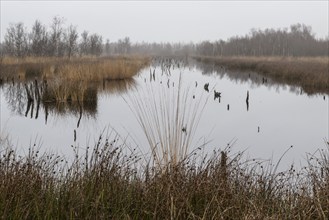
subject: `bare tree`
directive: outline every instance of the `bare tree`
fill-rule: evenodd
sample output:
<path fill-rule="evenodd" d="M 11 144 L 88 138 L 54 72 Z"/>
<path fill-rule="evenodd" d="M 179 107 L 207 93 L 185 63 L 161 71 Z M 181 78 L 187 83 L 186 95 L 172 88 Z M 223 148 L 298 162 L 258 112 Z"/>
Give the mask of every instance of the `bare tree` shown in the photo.
<path fill-rule="evenodd" d="M 23 23 L 18 23 L 16 24 L 11 24 L 9 28 L 8 27 L 7 32 L 5 36 L 5 50 L 7 54 L 12 55 L 19 57 L 22 57 L 28 54 L 28 47 L 27 34 Z"/>
<path fill-rule="evenodd" d="M 84 31 L 81 35 L 82 40 L 81 38 L 80 49 L 80 56 L 88 54 L 89 50 L 88 47 L 89 49 L 89 43 L 90 45 L 89 39 L 89 35 L 87 31 Z"/>
<path fill-rule="evenodd" d="M 110 41 L 108 38 L 106 41 L 105 47 L 105 51 L 106 55 L 109 55 L 110 53 Z"/>
<path fill-rule="evenodd" d="M 71 58 L 72 54 L 73 56 L 76 51 L 77 53 L 78 46 L 77 44 L 78 34 L 76 26 L 70 25 L 67 29 L 66 33 L 65 34 L 65 44 L 67 52 L 68 57 Z"/>
<path fill-rule="evenodd" d="M 14 56 L 15 54 L 15 29 L 14 25 L 10 25 L 10 26 L 11 27 L 7 28 L 7 32 L 4 38 L 5 42 L 4 45 L 4 50 L 7 55 Z"/>
<path fill-rule="evenodd" d="M 51 28 L 50 43 L 49 47 L 50 51 L 50 55 L 54 56 L 58 56 L 63 55 L 63 49 L 64 49 L 62 40 L 63 36 L 63 29 L 64 19 L 57 16 L 56 15 L 53 19 L 53 24 L 52 22 Z"/>
<path fill-rule="evenodd" d="M 102 51 L 102 38 L 101 36 L 97 34 L 94 34 L 90 36 L 90 45 L 89 52 L 90 54 L 98 56 L 101 55 Z"/>
<path fill-rule="evenodd" d="M 40 56 L 45 55 L 47 44 L 47 34 L 46 27 L 43 25 L 42 25 L 40 21 L 36 20 L 32 28 L 32 31 L 30 35 L 31 41 L 31 53 L 36 56 Z"/>
<path fill-rule="evenodd" d="M 123 41 L 124 45 L 124 54 L 126 54 L 130 53 L 131 45 L 130 38 L 129 37 L 125 37 Z"/>
<path fill-rule="evenodd" d="M 126 54 L 130 53 L 131 45 L 130 38 L 128 37 L 123 38 L 125 39 L 120 39 L 118 40 L 116 52 L 120 54 Z"/>

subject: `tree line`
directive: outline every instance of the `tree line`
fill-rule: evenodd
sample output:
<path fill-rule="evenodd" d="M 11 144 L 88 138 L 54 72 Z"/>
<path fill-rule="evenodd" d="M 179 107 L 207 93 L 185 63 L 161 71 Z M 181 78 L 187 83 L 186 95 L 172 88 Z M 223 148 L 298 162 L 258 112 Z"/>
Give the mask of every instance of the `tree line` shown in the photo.
<path fill-rule="evenodd" d="M 102 54 L 103 44 L 102 36 L 95 33 L 90 35 L 86 30 L 81 35 L 81 39 L 78 40 L 79 36 L 76 25 L 69 25 L 68 27 L 64 27 L 64 19 L 56 16 L 53 19 L 49 29 L 43 24 L 40 21 L 36 20 L 33 25 L 31 31 L 28 31 L 22 22 L 10 25 L 5 35 L 3 44 L 1 49 L 5 55 L 20 57 L 31 56 L 54 56 L 59 57 L 68 56 L 69 58 L 75 55 L 94 55 L 98 56 Z"/>
<path fill-rule="evenodd" d="M 91 55 L 96 56 L 104 55 L 125 54 L 166 55 L 164 56 L 177 55 L 232 56 L 328 56 L 329 44 L 329 38 L 323 39 L 317 39 L 312 31 L 312 28 L 303 24 L 295 24 L 290 26 L 290 28 L 257 30 L 253 29 L 246 36 L 236 36 L 227 40 L 205 41 L 198 43 L 136 43 L 132 44 L 128 36 L 115 42 L 110 42 L 109 38 L 103 44 L 103 37 L 96 33 L 90 34 L 87 30 L 79 34 L 76 26 L 72 25 L 64 28 L 64 19 L 59 17 L 54 17 L 49 28 L 36 19 L 30 31 L 21 23 L 11 24 L 7 30 L 3 42 L 0 46 L 3 55 L 20 57 L 31 56 L 49 56 L 66 57 Z"/>
<path fill-rule="evenodd" d="M 253 29 L 245 36 L 238 36 L 230 38 L 226 41 L 220 40 L 214 42 L 204 41 L 196 46 L 196 53 L 200 55 L 213 56 L 328 56 L 329 44 L 329 39 L 316 39 L 311 27 L 303 24 L 295 24 L 290 26 L 290 28 L 278 29 L 271 29 L 259 30 Z"/>

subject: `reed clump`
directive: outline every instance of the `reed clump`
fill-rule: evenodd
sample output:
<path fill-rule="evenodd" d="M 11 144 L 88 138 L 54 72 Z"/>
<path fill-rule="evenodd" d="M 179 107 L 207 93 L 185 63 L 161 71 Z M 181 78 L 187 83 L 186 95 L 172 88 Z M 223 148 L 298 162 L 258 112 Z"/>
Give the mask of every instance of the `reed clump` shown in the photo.
<path fill-rule="evenodd" d="M 110 80 L 131 78 L 149 63 L 149 58 L 146 57 L 130 56 L 128 57 L 85 57 L 66 59 L 68 58 L 42 57 L 31 57 L 21 58 L 5 57 L 1 60 L 0 67 L 1 65 L 0 75 L 3 78 L 9 77 L 9 78 L 18 76 L 23 79 L 30 76 L 40 76 L 47 79 L 59 78 L 67 80 L 90 80 L 97 81 L 105 79 L 110 79 Z"/>
<path fill-rule="evenodd" d="M 92 218 L 101 219 L 117 218 L 132 219 L 327 219 L 329 215 L 329 201 L 328 192 L 329 176 L 328 149 L 308 158 L 308 166 L 298 171 L 292 166 L 288 171 L 277 172 L 274 165 L 269 162 L 245 159 L 241 153 L 235 154 L 230 153 L 230 149 L 216 150 L 212 155 L 201 157 L 201 150 L 195 151 L 176 163 L 159 168 L 156 164 L 144 162 L 149 160 L 128 148 L 117 135 L 101 136 L 95 145 L 83 148 L 71 147 L 76 156 L 69 162 L 62 156 L 49 153 L 40 153 L 36 147 L 31 147 L 26 155 L 18 155 L 17 151 L 12 148 L 1 143 L 0 172 L 0 216 L 5 219 L 37 219 L 41 218 L 64 219 L 88 219 Z"/>
<path fill-rule="evenodd" d="M 161 84 L 160 89 L 154 88 L 154 84 L 147 85 L 145 90 L 140 90 L 128 95 L 126 101 L 137 119 L 144 133 L 147 140 L 155 162 L 159 166 L 170 164 L 176 164 L 186 156 L 190 150 L 189 148 L 192 144 L 193 139 L 204 108 L 208 99 L 201 95 L 195 99 L 193 97 L 193 92 L 189 89 L 183 89 L 181 85 L 182 81 L 182 77 L 180 74 L 177 86 L 170 86 L 169 83 L 165 84 Z"/>
<path fill-rule="evenodd" d="M 267 77 L 269 77 L 282 83 L 287 83 L 293 85 L 301 86 L 306 91 L 311 92 L 324 92 L 329 93 L 329 79 L 328 75 L 329 69 L 329 59 L 327 56 L 321 57 L 243 57 L 239 56 L 235 57 L 210 57 L 196 56 L 195 59 L 202 62 L 206 62 L 224 66 L 231 69 L 246 70 L 255 71 Z"/>
<path fill-rule="evenodd" d="M 135 58 L 123 58 L 109 59 L 104 58 L 98 59 L 88 59 L 81 62 L 77 62 L 75 61 L 62 64 L 58 66 L 58 70 L 55 78 L 59 78 L 71 81 L 74 80 L 97 81 L 106 80 L 116 80 L 127 79 L 131 78 L 139 72 L 143 68 L 148 64 L 148 60 L 145 58 L 133 57 Z M 52 78 L 51 75 L 46 78 Z"/>
<path fill-rule="evenodd" d="M 23 58 L 19 59 L 15 58 L 5 57 L 1 60 L 0 77 L 2 83 L 5 78 L 5 82 L 14 81 L 14 80 L 27 81 L 36 79 L 40 81 L 46 82 L 46 87 L 42 96 L 46 102 L 50 102 L 54 101 L 58 102 L 77 101 L 83 101 L 87 98 L 92 98 L 89 91 L 93 91 L 99 87 L 104 81 L 108 81 L 130 79 L 135 75 L 149 63 L 149 59 L 146 57 L 128 56 L 130 57 L 103 57 L 99 58 L 93 57 L 86 57 L 67 59 L 63 58 L 31 57 Z"/>

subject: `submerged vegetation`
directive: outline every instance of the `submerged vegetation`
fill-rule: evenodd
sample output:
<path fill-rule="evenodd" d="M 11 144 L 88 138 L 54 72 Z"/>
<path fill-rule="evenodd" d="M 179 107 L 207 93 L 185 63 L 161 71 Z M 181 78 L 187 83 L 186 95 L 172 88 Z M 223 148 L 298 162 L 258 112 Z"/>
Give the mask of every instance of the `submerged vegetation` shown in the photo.
<path fill-rule="evenodd" d="M 232 154 L 229 147 L 222 151 L 218 150 L 211 155 L 201 158 L 200 151 L 188 155 L 175 163 L 159 167 L 144 156 L 139 155 L 133 150 L 129 151 L 126 145 L 119 142 L 119 136 L 114 134 L 106 136 L 100 136 L 98 142 L 92 147 L 87 146 L 81 155 L 75 147 L 76 157 L 72 162 L 68 162 L 63 156 L 49 153 L 41 154 L 36 147 L 31 147 L 26 155 L 18 155 L 17 151 L 1 140 L 0 156 L 0 216 L 5 219 L 37 219 L 41 218 L 76 219 L 87 219 L 91 218 L 104 219 L 109 218 L 132 219 L 289 219 L 327 219 L 329 215 L 329 149 L 308 156 L 308 166 L 303 168 L 299 171 L 293 166 L 285 172 L 277 172 L 275 164 L 268 162 L 246 159 L 240 154 Z"/>

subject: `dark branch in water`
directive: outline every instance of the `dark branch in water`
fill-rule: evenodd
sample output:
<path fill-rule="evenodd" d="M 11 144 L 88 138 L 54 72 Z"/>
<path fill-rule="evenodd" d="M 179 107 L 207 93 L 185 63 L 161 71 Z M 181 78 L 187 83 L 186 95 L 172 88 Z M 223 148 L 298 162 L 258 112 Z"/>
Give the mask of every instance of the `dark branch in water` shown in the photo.
<path fill-rule="evenodd" d="M 206 83 L 204 86 L 204 90 L 208 92 L 209 92 L 209 83 Z"/>

